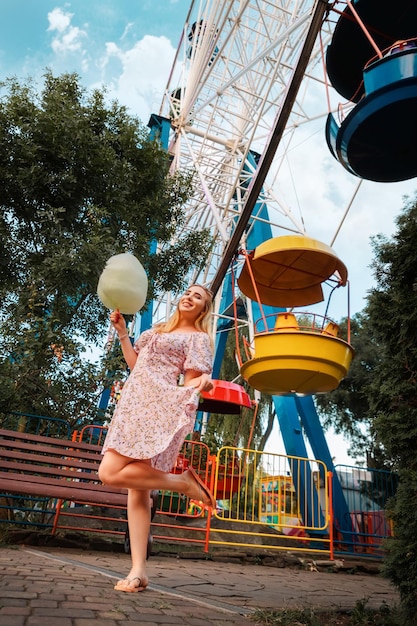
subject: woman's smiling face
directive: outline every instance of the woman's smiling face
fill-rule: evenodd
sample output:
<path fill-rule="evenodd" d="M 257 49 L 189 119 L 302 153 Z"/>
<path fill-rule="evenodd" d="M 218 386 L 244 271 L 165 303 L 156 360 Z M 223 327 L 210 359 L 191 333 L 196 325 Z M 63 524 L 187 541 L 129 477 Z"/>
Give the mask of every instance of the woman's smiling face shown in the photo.
<path fill-rule="evenodd" d="M 209 297 L 205 290 L 201 287 L 197 285 L 192 285 L 184 292 L 179 301 L 178 308 L 181 315 L 185 315 L 193 319 L 197 319 L 203 311 L 205 311 L 208 304 Z"/>

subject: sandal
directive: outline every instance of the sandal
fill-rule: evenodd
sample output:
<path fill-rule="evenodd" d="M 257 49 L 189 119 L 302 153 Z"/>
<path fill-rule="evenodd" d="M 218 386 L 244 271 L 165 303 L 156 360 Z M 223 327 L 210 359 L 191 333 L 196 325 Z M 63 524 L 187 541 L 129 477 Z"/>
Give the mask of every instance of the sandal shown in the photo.
<path fill-rule="evenodd" d="M 147 588 L 147 584 L 142 586 L 142 579 L 139 577 L 134 577 L 132 578 L 126 578 L 118 581 L 114 587 L 115 591 L 120 591 L 128 593 L 142 592 Z M 132 586 L 133 581 L 138 581 L 138 584 L 135 584 Z"/>
<path fill-rule="evenodd" d="M 206 485 L 199 476 L 193 468 L 189 466 L 188 470 L 198 485 L 200 493 L 203 497 L 200 497 L 198 501 L 202 502 L 206 506 L 210 506 L 215 509 L 216 505 L 216 502 L 213 495 Z M 196 498 L 192 498 L 190 499 L 196 500 Z M 206 501 L 209 500 L 209 502 Z"/>

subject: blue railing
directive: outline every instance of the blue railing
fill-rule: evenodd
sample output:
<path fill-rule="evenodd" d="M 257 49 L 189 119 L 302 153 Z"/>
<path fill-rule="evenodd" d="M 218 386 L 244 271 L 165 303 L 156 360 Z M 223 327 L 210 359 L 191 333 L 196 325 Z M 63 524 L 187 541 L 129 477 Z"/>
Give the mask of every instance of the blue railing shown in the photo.
<path fill-rule="evenodd" d="M 350 517 L 346 520 L 336 520 L 335 553 L 339 552 L 337 545 L 339 543 L 340 553 L 350 553 L 363 556 L 383 556 L 383 541 L 392 534 L 392 524 L 386 513 L 387 501 L 395 495 L 398 485 L 398 476 L 394 473 L 389 471 L 370 468 L 362 468 L 338 464 L 335 468 L 343 491 Z"/>
<path fill-rule="evenodd" d="M 65 439 L 71 439 L 71 428 L 70 423 L 63 419 L 18 412 L 12 411 L 0 412 L 0 427 L 4 429 L 22 432 L 29 432 L 33 434 L 37 434 Z"/>

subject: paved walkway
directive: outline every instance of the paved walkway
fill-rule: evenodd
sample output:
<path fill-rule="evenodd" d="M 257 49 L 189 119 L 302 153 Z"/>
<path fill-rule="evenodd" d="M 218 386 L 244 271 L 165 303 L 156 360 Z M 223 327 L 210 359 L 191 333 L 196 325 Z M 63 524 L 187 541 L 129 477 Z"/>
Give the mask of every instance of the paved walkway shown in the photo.
<path fill-rule="evenodd" d="M 0 548 L 0 626 L 122 626 L 135 623 L 150 626 L 202 626 L 208 624 L 223 626 L 237 626 L 254 625 L 253 614 L 255 609 L 275 610 L 292 607 L 337 608 L 352 609 L 358 600 L 369 599 L 368 607 L 378 608 L 384 603 L 392 605 L 398 602 L 398 596 L 388 581 L 376 575 L 353 575 L 340 571 L 336 573 L 279 568 L 223 562 L 152 556 L 149 562 L 150 585 L 145 593 L 125 594 L 113 590 L 114 581 L 124 576 L 129 567 L 130 559 L 124 554 L 80 551 L 58 548 L 7 547 Z"/>

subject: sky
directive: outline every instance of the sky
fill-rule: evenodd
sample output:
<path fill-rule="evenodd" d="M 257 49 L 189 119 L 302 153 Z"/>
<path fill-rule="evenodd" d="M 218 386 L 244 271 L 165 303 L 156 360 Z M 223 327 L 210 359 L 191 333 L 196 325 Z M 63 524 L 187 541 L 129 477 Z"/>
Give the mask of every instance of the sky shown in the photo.
<path fill-rule="evenodd" d="M 24 81 L 29 77 L 41 84 L 46 68 L 56 73 L 77 72 L 86 89 L 105 86 L 110 98 L 115 98 L 146 124 L 151 113 L 158 112 L 175 53 L 189 8 L 189 0 L 73 0 L 59 4 L 53 0 L 0 0 L 0 80 L 13 76 Z M 308 235 L 330 245 L 340 224 L 341 217 L 349 204 L 359 179 L 347 173 L 330 154 L 324 140 L 324 118 L 306 130 L 292 156 L 292 169 L 305 172 L 308 154 L 308 176 L 303 176 L 302 183 L 280 190 L 286 203 L 302 214 Z M 373 277 L 369 266 L 372 260 L 370 237 L 379 233 L 389 236 L 395 231 L 394 219 L 402 207 L 404 196 L 413 196 L 417 188 L 417 180 L 398 183 L 380 184 L 364 180 L 334 243 L 334 249 L 348 267 L 350 283 L 350 305 L 352 314 L 363 309 L 367 292 L 373 286 Z M 340 315 L 334 314 L 335 320 L 347 313 L 340 308 Z"/>
<path fill-rule="evenodd" d="M 55 73 L 75 71 L 81 76 L 83 85 L 89 88 L 105 84 L 111 95 L 127 106 L 146 123 L 151 112 L 158 108 L 188 9 L 188 0 L 158 0 L 158 2 L 146 0 L 77 0 L 59 3 L 48 0 L 0 0 L 1 13 L 0 28 L 0 73 L 2 78 L 13 76 L 23 79 L 29 76 L 39 80 L 47 67 Z"/>
<path fill-rule="evenodd" d="M 77 72 L 85 88 L 106 86 L 110 98 L 115 98 L 146 124 L 151 113 L 158 112 L 175 53 L 189 8 L 189 0 L 73 0 L 61 3 L 53 0 L 0 0 L 0 81 L 12 76 L 22 80 L 30 78 L 41 85 L 46 68 L 54 73 Z M 395 230 L 395 217 L 402 209 L 404 196 L 414 196 L 417 184 L 415 180 L 400 183 L 380 184 L 363 181 L 335 242 L 335 249 L 348 268 L 351 286 L 351 314 L 362 310 L 368 290 L 373 286 L 373 277 L 369 266 L 372 260 L 370 237 L 379 233 L 390 237 Z M 289 204 L 299 205 L 304 213 L 308 235 L 330 244 L 340 223 L 340 218 L 351 199 L 358 180 L 345 172 L 329 153 L 321 129 L 306 130 L 306 146 L 295 157 L 294 167 L 306 172 L 306 154 L 309 155 L 307 175 L 303 175 L 303 184 L 285 199 Z M 351 461 L 346 454 L 347 443 L 335 437 L 336 461 L 342 463 Z M 314 142 L 309 149 L 308 141 Z"/>

